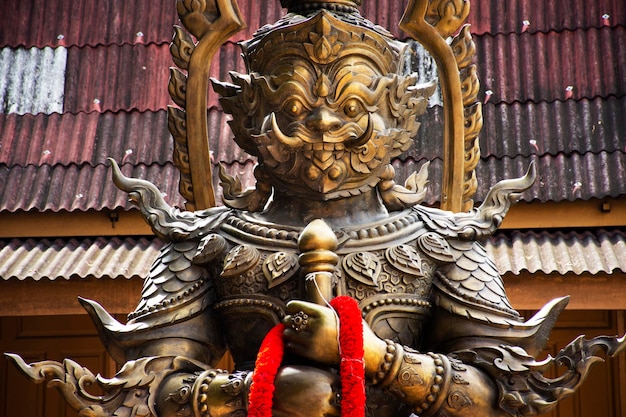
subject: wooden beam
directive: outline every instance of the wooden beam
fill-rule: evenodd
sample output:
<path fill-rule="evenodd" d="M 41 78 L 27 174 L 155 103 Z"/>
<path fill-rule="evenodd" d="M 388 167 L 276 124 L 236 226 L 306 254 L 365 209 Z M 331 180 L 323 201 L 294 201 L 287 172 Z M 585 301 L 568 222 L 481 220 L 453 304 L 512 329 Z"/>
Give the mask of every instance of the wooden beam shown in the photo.
<path fill-rule="evenodd" d="M 606 199 L 602 200 L 594 199 L 588 201 L 535 203 L 519 203 L 511 207 L 500 228 L 501 229 L 534 229 L 557 228 L 582 228 L 613 227 L 626 225 L 626 198 L 622 197 L 618 199 Z"/>
<path fill-rule="evenodd" d="M 569 295 L 570 301 L 567 308 L 581 310 L 626 310 L 626 274 L 600 274 L 596 275 L 584 274 L 579 276 L 573 275 L 547 275 L 539 273 L 532 274 L 525 272 L 517 276 L 510 274 L 504 276 L 505 289 L 514 308 L 518 310 L 536 310 L 542 307 L 551 299 Z"/>
<path fill-rule="evenodd" d="M 124 236 L 153 235 L 150 227 L 145 223 L 138 210 L 122 211 L 54 212 L 17 212 L 13 213 L 5 212 L 0 213 L 0 238 L 111 236 Z M 504 221 L 500 229 L 535 229 L 558 228 L 608 228 L 626 225 L 626 197 L 616 199 L 552 203 L 521 203 L 513 206 Z"/>
<path fill-rule="evenodd" d="M 49 212 L 18 212 L 12 213 L 4 212 L 0 213 L 0 238 L 72 237 L 89 236 L 126 236 L 153 235 L 149 226 L 145 223 L 138 210 L 124 211 L 114 211 L 62 212 L 53 213 Z"/>
<path fill-rule="evenodd" d="M 110 314 L 126 314 L 134 310 L 140 298 L 143 279 L 101 279 L 89 278 L 66 280 L 62 279 L 33 281 L 33 280 L 20 281 L 14 279 L 1 282 L 2 292 L 0 299 L 0 316 L 13 316 L 87 314 L 78 301 L 79 296 L 99 302 Z"/>

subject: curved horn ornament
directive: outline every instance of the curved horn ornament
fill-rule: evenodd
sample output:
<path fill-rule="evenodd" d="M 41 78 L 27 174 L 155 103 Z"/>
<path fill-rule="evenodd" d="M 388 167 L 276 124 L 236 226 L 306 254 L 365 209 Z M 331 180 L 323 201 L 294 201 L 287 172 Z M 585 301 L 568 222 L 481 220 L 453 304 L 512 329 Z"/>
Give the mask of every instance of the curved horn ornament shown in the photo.
<path fill-rule="evenodd" d="M 468 213 L 460 213 L 456 214 L 456 226 L 459 231 L 459 237 L 469 240 L 483 240 L 492 235 L 502 223 L 512 204 L 520 199 L 520 194 L 528 189 L 533 185 L 536 178 L 536 170 L 534 162 L 531 162 L 526 173 L 523 177 L 513 179 L 503 180 L 499 182 L 491 188 L 485 200 L 480 207 L 474 209 Z"/>
<path fill-rule="evenodd" d="M 158 188 L 148 181 L 124 176 L 116 162 L 112 158 L 108 158 L 112 166 L 112 175 L 114 183 L 123 191 L 129 193 L 130 199 L 134 204 L 138 206 L 144 219 L 151 227 L 153 232 L 162 239 L 166 241 L 180 241 L 206 234 L 219 226 L 229 212 L 223 207 L 216 207 L 194 212 L 182 211 L 167 204 Z"/>
<path fill-rule="evenodd" d="M 298 148 L 304 144 L 300 139 L 289 136 L 283 133 L 278 125 L 274 111 L 270 115 L 270 129 L 268 133 L 271 132 L 271 136 L 285 146 L 292 148 Z"/>
<path fill-rule="evenodd" d="M 353 139 L 349 139 L 344 142 L 346 148 L 352 148 L 364 145 L 370 140 L 374 132 L 372 119 L 370 113 L 368 113 L 367 118 L 367 127 L 359 137 Z"/>

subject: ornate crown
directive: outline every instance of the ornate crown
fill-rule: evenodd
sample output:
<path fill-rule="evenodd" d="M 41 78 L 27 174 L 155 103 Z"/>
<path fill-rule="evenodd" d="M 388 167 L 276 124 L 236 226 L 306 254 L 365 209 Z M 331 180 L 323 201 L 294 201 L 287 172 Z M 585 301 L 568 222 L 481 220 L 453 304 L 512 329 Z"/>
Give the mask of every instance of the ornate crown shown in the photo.
<path fill-rule="evenodd" d="M 293 16 L 281 20 L 271 27 L 265 27 L 257 32 L 252 39 L 241 44 L 248 69 L 262 73 L 267 69 L 275 66 L 282 58 L 291 59 L 295 56 L 300 56 L 318 64 L 328 64 L 347 55 L 356 54 L 368 58 L 384 74 L 398 72 L 399 54 L 407 46 L 395 40 L 390 34 L 365 19 L 357 13 L 348 16 L 336 13 L 325 7 L 315 9 L 317 13 Z M 290 1 L 297 6 L 310 5 L 309 11 L 313 11 L 313 6 L 323 4 L 319 2 Z M 327 2 L 322 5 L 338 4 L 342 2 Z M 344 1 L 355 5 L 356 2 Z M 355 26 L 360 29 L 355 31 Z M 284 4 L 289 0 L 283 0 Z"/>

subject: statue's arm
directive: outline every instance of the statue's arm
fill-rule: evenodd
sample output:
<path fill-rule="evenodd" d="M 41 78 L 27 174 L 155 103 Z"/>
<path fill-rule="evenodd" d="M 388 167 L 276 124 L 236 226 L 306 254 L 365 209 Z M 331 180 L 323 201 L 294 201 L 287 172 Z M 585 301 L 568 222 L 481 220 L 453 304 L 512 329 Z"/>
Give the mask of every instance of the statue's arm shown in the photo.
<path fill-rule="evenodd" d="M 387 390 L 411 408 L 413 412 L 421 416 L 435 415 L 444 411 L 451 417 L 458 417 L 482 415 L 487 417 L 508 415 L 497 407 L 497 389 L 490 377 L 479 369 L 462 363 L 443 354 L 431 353 L 420 353 L 396 343 L 378 338 L 364 322 L 364 352 L 365 374 L 368 383 Z M 285 330 L 286 347 L 293 353 L 324 363 L 335 364 L 339 363 L 335 317 L 330 309 L 313 304 L 297 301 L 288 304 L 288 313 L 293 314 L 303 310 L 309 317 L 305 331 L 297 331 L 290 327 Z M 289 325 L 292 316 L 287 315 L 284 323 Z"/>
<path fill-rule="evenodd" d="M 462 337 L 452 353 L 419 352 L 391 341 L 379 339 L 364 322 L 363 327 L 364 366 L 367 382 L 391 393 L 420 416 L 470 417 L 479 415 L 488 417 L 531 416 L 544 413 L 555 407 L 560 400 L 572 394 L 583 382 L 591 365 L 599 360 L 594 354 L 600 350 L 612 357 L 626 348 L 626 337 L 599 337 L 589 340 L 580 337 L 561 350 L 557 356 L 538 362 L 520 346 L 492 338 Z M 336 367 L 340 361 L 337 339 L 338 327 L 333 311 L 326 307 L 301 301 L 292 301 L 287 306 L 287 315 L 283 322 L 287 326 L 284 332 L 287 350 L 296 355 Z M 556 363 L 565 365 L 567 369 L 558 378 L 546 378 L 542 374 Z M 308 316 L 306 326 L 291 326 L 293 316 L 301 311 Z M 556 306 L 549 304 L 530 321 L 542 322 Z"/>
<path fill-rule="evenodd" d="M 420 353 L 390 341 L 380 341 L 375 344 L 366 343 L 366 375 L 370 383 L 388 391 L 397 397 L 416 414 L 422 416 L 431 416 L 470 417 L 479 415 L 485 417 L 508 416 L 505 412 L 498 407 L 498 389 L 490 377 L 481 370 L 440 353 Z"/>
<path fill-rule="evenodd" d="M 159 417 L 179 417 L 183 415 L 199 417 L 203 416 L 220 417 L 244 417 L 250 409 L 249 394 L 252 376 L 252 371 L 230 373 L 215 369 L 209 369 L 201 373 L 180 372 L 171 374 L 160 384 L 154 399 L 155 415 Z M 284 366 L 279 369 L 274 382 L 274 395 L 266 397 L 272 401 L 272 417 L 331 417 L 340 415 L 337 397 L 337 375 L 329 371 L 307 366 Z"/>

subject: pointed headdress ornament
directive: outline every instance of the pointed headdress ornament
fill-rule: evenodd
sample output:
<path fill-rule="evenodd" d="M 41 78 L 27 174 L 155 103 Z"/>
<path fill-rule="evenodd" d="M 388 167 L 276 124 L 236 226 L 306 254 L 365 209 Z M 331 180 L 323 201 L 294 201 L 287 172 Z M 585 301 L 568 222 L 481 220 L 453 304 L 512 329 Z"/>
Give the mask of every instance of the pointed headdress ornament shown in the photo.
<path fill-rule="evenodd" d="M 291 12 L 299 13 L 311 10 L 325 9 L 330 10 L 346 12 L 353 12 L 357 11 L 357 7 L 361 4 L 361 0 L 280 0 L 281 6 Z"/>
<path fill-rule="evenodd" d="M 344 56 L 357 55 L 366 58 L 377 67 L 382 74 L 392 73 L 398 71 L 399 53 L 407 45 L 396 41 L 388 32 L 365 19 L 356 11 L 348 17 L 342 13 L 335 13 L 335 9 L 330 7 L 354 2 L 323 2 L 291 1 L 292 7 L 303 9 L 302 14 L 283 19 L 271 26 L 267 26 L 258 31 L 251 40 L 242 43 L 243 54 L 248 70 L 266 73 L 269 68 L 277 66 L 281 59 L 291 60 L 295 57 L 299 56 L 320 65 L 330 64 Z"/>

